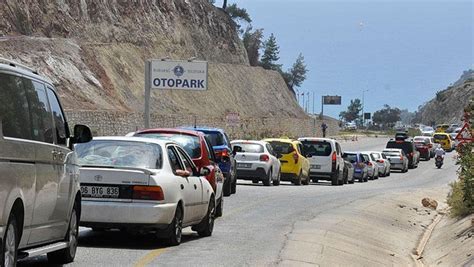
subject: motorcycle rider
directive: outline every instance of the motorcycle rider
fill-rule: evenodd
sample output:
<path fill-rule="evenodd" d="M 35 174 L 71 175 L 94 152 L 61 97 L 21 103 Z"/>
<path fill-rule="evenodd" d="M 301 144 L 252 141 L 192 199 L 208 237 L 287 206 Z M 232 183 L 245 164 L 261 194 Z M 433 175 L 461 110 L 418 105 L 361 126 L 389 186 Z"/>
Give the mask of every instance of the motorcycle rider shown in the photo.
<path fill-rule="evenodd" d="M 435 150 L 435 158 L 440 157 L 443 159 L 444 159 L 444 156 L 446 153 L 443 148 L 442 148 L 440 144 L 438 144 Z"/>

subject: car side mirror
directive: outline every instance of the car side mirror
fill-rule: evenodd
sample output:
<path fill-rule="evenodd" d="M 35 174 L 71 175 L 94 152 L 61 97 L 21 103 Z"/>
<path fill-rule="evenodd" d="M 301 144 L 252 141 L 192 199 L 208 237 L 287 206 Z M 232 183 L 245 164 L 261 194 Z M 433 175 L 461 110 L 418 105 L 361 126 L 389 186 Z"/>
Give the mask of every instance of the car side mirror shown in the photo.
<path fill-rule="evenodd" d="M 235 145 L 234 147 L 233 145 L 232 154 L 235 155 L 236 155 L 236 153 L 242 152 L 242 147 L 240 146 Z"/>
<path fill-rule="evenodd" d="M 92 134 L 90 128 L 84 125 L 81 125 L 79 124 L 74 126 L 74 134 L 72 138 L 71 139 L 71 143 L 74 144 L 82 143 L 86 143 L 92 140 Z"/>
<path fill-rule="evenodd" d="M 176 170 L 176 175 L 181 177 L 186 178 L 192 175 L 191 174 L 189 171 L 185 170 Z"/>
<path fill-rule="evenodd" d="M 210 169 L 206 167 L 202 167 L 200 170 L 200 172 L 199 172 L 201 176 L 208 176 L 211 172 L 211 170 Z"/>

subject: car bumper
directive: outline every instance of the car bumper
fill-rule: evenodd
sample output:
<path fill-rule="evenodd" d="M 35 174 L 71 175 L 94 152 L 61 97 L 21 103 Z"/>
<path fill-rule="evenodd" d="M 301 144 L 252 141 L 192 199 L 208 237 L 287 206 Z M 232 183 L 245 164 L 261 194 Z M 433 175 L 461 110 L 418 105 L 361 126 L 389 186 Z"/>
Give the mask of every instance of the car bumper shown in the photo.
<path fill-rule="evenodd" d="M 280 180 L 283 181 L 295 181 L 297 178 L 299 176 L 293 173 L 281 173 L 281 175 Z"/>
<path fill-rule="evenodd" d="M 171 223 L 174 217 L 177 205 L 176 203 L 167 204 L 145 203 L 105 202 L 83 200 L 82 202 L 81 221 L 80 226 L 91 226 L 95 223 L 114 225 L 132 224 L 136 225 L 143 224 L 147 225 L 152 224 L 161 224 L 166 225 Z"/>
<path fill-rule="evenodd" d="M 332 172 L 322 172 L 310 171 L 310 178 L 326 178 L 330 179 L 333 174 Z"/>
<path fill-rule="evenodd" d="M 359 171 L 355 170 L 353 174 L 353 177 L 356 178 L 363 178 L 364 174 L 365 173 L 361 170 Z"/>
<path fill-rule="evenodd" d="M 400 170 L 404 169 L 404 164 L 402 163 L 391 163 L 391 169 L 395 169 Z"/>
<path fill-rule="evenodd" d="M 263 179 L 266 177 L 267 173 L 264 168 L 259 168 L 255 169 L 237 169 L 237 177 L 238 179 L 249 180 L 253 180 L 253 178 L 256 178 Z"/>

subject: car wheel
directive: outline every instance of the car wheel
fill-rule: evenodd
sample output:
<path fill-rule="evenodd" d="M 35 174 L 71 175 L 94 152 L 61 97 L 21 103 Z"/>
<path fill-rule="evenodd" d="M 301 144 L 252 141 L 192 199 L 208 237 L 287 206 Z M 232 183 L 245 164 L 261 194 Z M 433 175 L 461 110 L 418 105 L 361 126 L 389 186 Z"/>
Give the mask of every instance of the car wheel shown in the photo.
<path fill-rule="evenodd" d="M 263 181 L 263 185 L 266 186 L 271 186 L 272 182 L 272 174 L 271 170 L 269 170 L 267 176 L 266 174 L 266 178 Z"/>
<path fill-rule="evenodd" d="M 305 185 L 309 185 L 310 183 L 310 179 L 309 175 L 305 177 L 304 181 L 302 181 L 302 184 Z"/>
<path fill-rule="evenodd" d="M 232 183 L 230 175 L 231 174 L 225 176 L 225 178 L 223 192 L 226 197 L 231 195 L 231 191 Z"/>
<path fill-rule="evenodd" d="M 214 226 L 215 214 L 215 202 L 213 197 L 211 197 L 209 204 L 208 210 L 206 215 L 199 225 L 198 235 L 202 237 L 207 237 L 212 235 L 213 230 Z"/>
<path fill-rule="evenodd" d="M 281 169 L 278 173 L 277 179 L 273 181 L 273 185 L 275 186 L 279 186 L 280 185 L 281 173 Z"/>
<path fill-rule="evenodd" d="M 293 183 L 295 184 L 293 185 L 301 185 L 302 179 L 302 172 L 301 170 L 298 176 L 297 176 Z"/>
<path fill-rule="evenodd" d="M 231 194 L 235 194 L 236 192 L 237 182 L 237 180 L 234 174 L 234 179 L 231 186 Z"/>
<path fill-rule="evenodd" d="M 343 178 L 344 176 L 343 181 L 344 184 L 348 184 L 348 171 L 347 169 L 344 171 Z"/>
<path fill-rule="evenodd" d="M 331 184 L 334 186 L 338 185 L 339 181 L 338 182 L 339 178 L 339 170 L 335 170 L 337 171 L 333 174 L 332 173 L 331 180 Z"/>
<path fill-rule="evenodd" d="M 220 201 L 216 208 L 215 218 L 216 217 L 222 217 L 223 213 L 224 201 L 224 199 L 221 195 Z"/>
<path fill-rule="evenodd" d="M 368 182 L 369 178 L 368 173 L 367 174 L 365 177 L 364 182 Z"/>
<path fill-rule="evenodd" d="M 6 230 L 6 233 L 3 241 L 1 254 L 0 257 L 0 266 L 11 267 L 16 266 L 17 258 L 17 252 L 19 240 L 16 218 L 13 214 L 10 216 Z"/>
<path fill-rule="evenodd" d="M 57 251 L 48 253 L 47 256 L 49 262 L 60 264 L 64 264 L 73 262 L 76 254 L 78 244 L 79 228 L 79 216 L 77 212 L 77 204 L 75 204 L 72 211 L 68 229 L 65 240 L 68 244 L 68 247 Z"/>
<path fill-rule="evenodd" d="M 176 246 L 180 244 L 181 243 L 183 223 L 183 211 L 182 209 L 179 205 L 176 210 L 174 218 L 172 222 L 169 226 L 169 234 L 168 243 L 172 246 Z"/>

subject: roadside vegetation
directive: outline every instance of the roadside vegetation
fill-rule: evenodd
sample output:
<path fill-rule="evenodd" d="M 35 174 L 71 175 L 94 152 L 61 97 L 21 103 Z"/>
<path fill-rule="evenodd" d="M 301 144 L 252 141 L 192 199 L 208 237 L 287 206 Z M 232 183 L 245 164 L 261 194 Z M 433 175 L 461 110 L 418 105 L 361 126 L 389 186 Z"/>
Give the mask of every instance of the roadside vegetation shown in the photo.
<path fill-rule="evenodd" d="M 474 157 L 473 153 L 474 147 L 474 143 L 470 142 L 458 147 L 458 151 L 459 155 L 458 160 L 459 168 L 458 172 L 459 176 L 458 180 L 450 184 L 451 188 L 451 192 L 448 196 L 447 202 L 451 209 L 451 216 L 456 217 L 463 217 L 474 213 Z M 466 111 L 470 119 L 471 125 L 473 125 L 474 105 L 474 97 Z M 472 126 L 471 131 L 472 133 Z"/>

